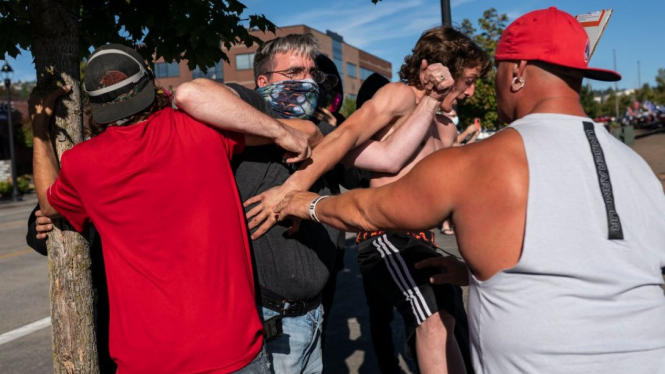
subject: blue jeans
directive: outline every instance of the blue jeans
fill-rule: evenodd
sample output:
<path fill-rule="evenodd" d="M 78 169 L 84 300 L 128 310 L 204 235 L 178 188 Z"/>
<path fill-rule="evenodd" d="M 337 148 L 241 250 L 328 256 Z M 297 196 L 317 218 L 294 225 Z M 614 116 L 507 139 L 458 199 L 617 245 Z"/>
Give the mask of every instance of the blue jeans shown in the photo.
<path fill-rule="evenodd" d="M 308 374 L 321 373 L 323 368 L 321 344 L 321 340 L 323 317 L 323 308 L 320 304 L 317 308 L 301 316 L 295 317 L 286 317 L 282 319 L 283 334 L 266 343 L 266 347 L 273 374 Z M 275 311 L 261 307 L 263 321 L 280 314 Z"/>
<path fill-rule="evenodd" d="M 255 358 L 247 366 L 237 371 L 233 374 L 266 374 L 270 373 L 270 367 L 266 350 L 265 343 Z"/>

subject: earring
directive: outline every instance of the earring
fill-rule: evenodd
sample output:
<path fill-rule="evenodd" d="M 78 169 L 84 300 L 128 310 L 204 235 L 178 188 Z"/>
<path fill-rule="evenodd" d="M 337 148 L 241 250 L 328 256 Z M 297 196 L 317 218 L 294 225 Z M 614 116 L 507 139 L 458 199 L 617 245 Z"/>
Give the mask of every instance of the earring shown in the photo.
<path fill-rule="evenodd" d="M 519 80 L 519 87 L 517 84 L 518 78 L 516 77 L 514 77 L 512 81 L 511 86 L 512 91 L 516 92 L 520 90 L 524 87 L 525 83 L 525 81 L 523 77 L 520 77 Z"/>

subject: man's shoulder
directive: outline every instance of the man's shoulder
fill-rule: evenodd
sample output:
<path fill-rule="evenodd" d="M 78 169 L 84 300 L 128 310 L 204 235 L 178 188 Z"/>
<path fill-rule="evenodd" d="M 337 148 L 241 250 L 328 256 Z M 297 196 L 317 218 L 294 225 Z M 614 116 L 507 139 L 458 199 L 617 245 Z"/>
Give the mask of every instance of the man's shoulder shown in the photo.
<path fill-rule="evenodd" d="M 103 132 L 103 133 L 86 140 L 84 140 L 76 144 L 70 149 L 63 152 L 62 157 L 70 159 L 76 159 L 84 157 L 88 157 L 89 154 L 97 151 L 99 147 L 104 145 L 107 141 L 107 131 Z"/>
<path fill-rule="evenodd" d="M 412 86 L 402 82 L 391 82 L 382 87 L 380 91 L 383 90 L 395 94 L 413 96 L 415 97 L 415 88 Z"/>
<path fill-rule="evenodd" d="M 403 110 L 408 111 L 412 110 L 417 104 L 416 89 L 413 87 L 402 82 L 394 82 L 387 84 L 378 91 L 375 96 L 378 100 L 374 100 L 374 104 L 381 106 L 383 110 L 389 109 L 398 112 Z"/>

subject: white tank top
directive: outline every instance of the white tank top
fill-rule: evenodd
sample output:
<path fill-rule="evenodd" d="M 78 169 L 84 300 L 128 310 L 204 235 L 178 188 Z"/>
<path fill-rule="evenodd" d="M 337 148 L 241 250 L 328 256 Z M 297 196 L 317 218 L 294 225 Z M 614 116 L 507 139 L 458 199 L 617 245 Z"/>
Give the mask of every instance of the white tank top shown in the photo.
<path fill-rule="evenodd" d="M 510 125 L 522 136 L 528 162 L 529 184 L 525 234 L 521 258 L 516 266 L 498 273 L 487 281 L 479 281 L 471 276 L 469 315 L 473 361 L 477 373 L 603 373 L 665 373 L 665 297 L 660 286 L 663 282 L 660 268 L 665 267 L 665 197 L 662 186 L 644 160 L 608 133 L 602 125 L 592 123 L 588 118 L 553 114 L 531 114 Z"/>

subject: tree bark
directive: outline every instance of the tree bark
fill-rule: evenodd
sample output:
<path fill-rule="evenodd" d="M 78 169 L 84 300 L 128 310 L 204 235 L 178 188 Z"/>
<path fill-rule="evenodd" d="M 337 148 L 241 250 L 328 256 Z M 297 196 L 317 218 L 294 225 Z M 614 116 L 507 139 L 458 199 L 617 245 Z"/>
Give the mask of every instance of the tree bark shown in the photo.
<path fill-rule="evenodd" d="M 90 253 L 87 240 L 75 231 L 63 220 L 49 236 L 48 246 L 54 373 L 99 373 L 95 329 Z M 80 61 L 79 42 L 80 28 L 78 20 L 81 7 L 81 0 L 27 0 L 32 28 L 32 52 L 37 73 L 37 88 L 48 92 L 58 84 L 69 84 L 73 91 L 56 107 L 55 148 L 59 159 L 64 151 L 83 140 L 83 129 L 81 111 Z"/>

